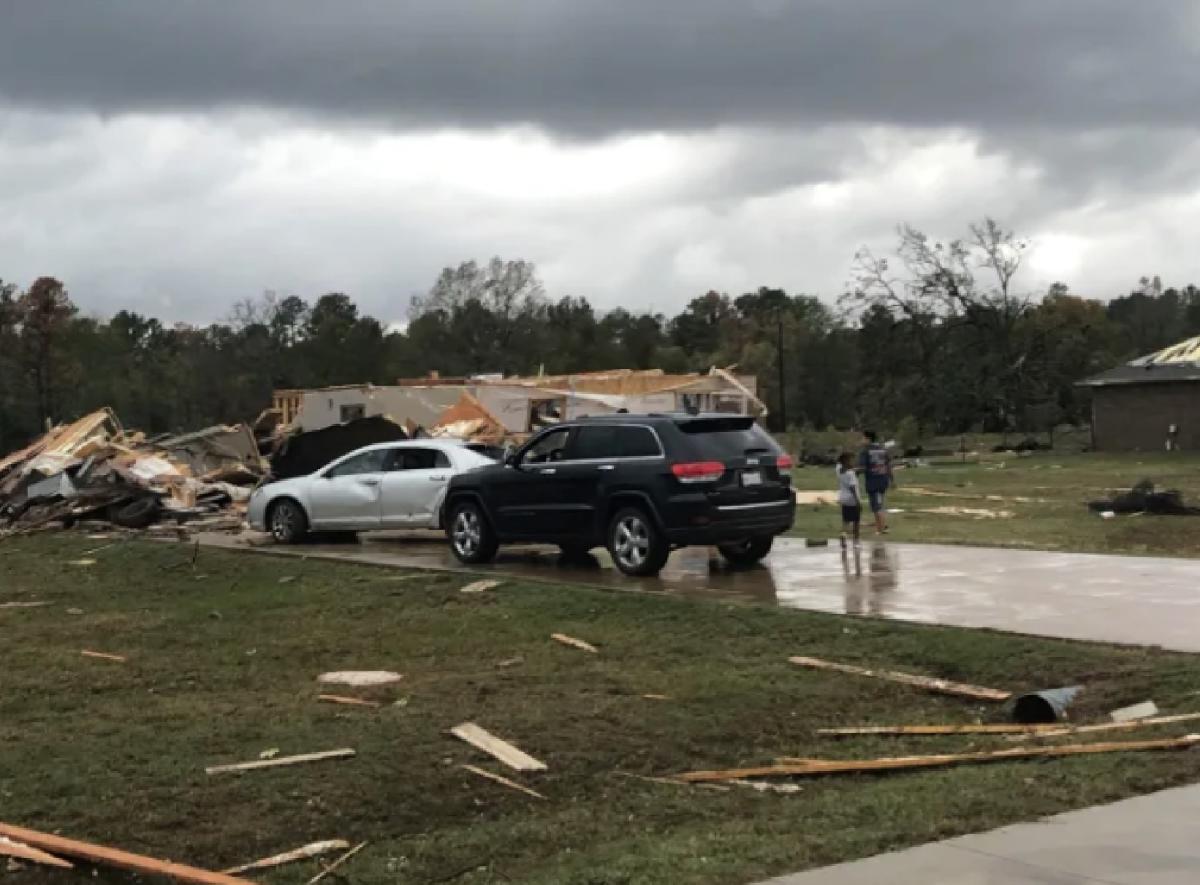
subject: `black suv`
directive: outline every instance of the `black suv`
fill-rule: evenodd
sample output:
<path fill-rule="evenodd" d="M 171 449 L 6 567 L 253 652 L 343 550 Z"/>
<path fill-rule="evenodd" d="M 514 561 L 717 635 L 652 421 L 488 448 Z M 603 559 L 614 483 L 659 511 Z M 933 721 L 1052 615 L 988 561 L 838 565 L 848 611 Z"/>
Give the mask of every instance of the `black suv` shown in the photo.
<path fill-rule="evenodd" d="M 791 459 L 750 416 L 619 414 L 568 421 L 540 433 L 504 462 L 452 477 L 447 496 L 445 525 L 454 555 L 467 564 L 492 561 L 501 542 L 556 542 L 568 555 L 581 554 L 599 545 L 606 546 L 619 569 L 628 575 L 647 576 L 660 572 L 673 548 L 714 544 L 731 564 L 750 565 L 768 554 L 774 537 L 793 526 L 795 500 L 791 485 Z"/>

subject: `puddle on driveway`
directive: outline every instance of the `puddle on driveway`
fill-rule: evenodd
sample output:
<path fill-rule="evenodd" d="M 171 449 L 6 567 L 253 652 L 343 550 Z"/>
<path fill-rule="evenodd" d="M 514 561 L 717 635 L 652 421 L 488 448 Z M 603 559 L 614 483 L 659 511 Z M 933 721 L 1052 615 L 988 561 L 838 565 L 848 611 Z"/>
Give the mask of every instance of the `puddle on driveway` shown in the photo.
<path fill-rule="evenodd" d="M 1200 562 L 1174 559 L 1091 555 L 929 545 L 902 545 L 867 539 L 859 549 L 842 550 L 837 546 L 807 548 L 801 539 L 781 538 L 762 565 L 746 570 L 729 570 L 715 549 L 691 548 L 675 552 L 658 579 L 630 579 L 617 572 L 606 552 L 598 549 L 584 560 L 566 561 L 554 546 L 514 546 L 502 548 L 493 566 L 470 571 L 493 571 L 537 579 L 779 606 L 861 616 L 1006 630 L 1047 636 L 1160 646 L 1200 652 Z M 356 544 L 313 544 L 273 551 L 402 567 L 461 569 L 442 537 L 433 533 L 375 533 Z M 201 540 L 219 546 L 245 546 L 248 536 L 204 535 Z"/>

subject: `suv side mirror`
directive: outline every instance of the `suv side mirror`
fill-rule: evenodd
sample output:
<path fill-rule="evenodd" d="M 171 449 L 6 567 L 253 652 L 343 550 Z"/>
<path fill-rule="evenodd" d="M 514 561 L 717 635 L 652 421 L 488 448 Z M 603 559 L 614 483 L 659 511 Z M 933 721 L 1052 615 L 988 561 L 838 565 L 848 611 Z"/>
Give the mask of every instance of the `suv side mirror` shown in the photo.
<path fill-rule="evenodd" d="M 504 456 L 504 462 L 505 466 L 514 468 L 518 466 L 519 457 L 517 452 L 510 452 Z"/>

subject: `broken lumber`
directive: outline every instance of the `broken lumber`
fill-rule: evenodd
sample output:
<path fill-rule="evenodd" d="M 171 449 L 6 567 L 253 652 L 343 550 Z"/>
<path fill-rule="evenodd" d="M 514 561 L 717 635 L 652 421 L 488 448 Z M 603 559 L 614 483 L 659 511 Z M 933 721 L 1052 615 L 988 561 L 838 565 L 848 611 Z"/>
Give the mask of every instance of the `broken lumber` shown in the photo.
<path fill-rule="evenodd" d="M 126 662 L 127 658 L 123 656 L 114 654 L 101 652 L 90 650 L 82 650 L 80 654 L 87 657 L 108 660 L 118 662 Z"/>
<path fill-rule="evenodd" d="M 858 760 L 782 759 L 775 765 L 737 769 L 688 772 L 678 775 L 679 779 L 692 783 L 778 776 L 808 776 L 826 774 L 853 773 L 947 766 L 966 763 L 981 763 L 1030 758 L 1189 748 L 1200 744 L 1200 733 L 1175 739 L 1067 745 L 1054 747 L 1020 747 L 1007 750 Z"/>
<path fill-rule="evenodd" d="M 1061 731 L 1063 726 L 1055 724 L 1048 725 L 994 724 L 957 724 L 953 725 L 906 725 L 842 727 L 821 728 L 816 730 L 817 735 L 828 736 L 884 735 L 890 736 L 911 735 L 999 734 L 1014 735 L 1020 738 L 1032 735 L 1042 735 Z"/>
<path fill-rule="evenodd" d="M 29 846 L 57 854 L 80 859 L 99 864 L 151 875 L 164 876 L 195 885 L 253 885 L 246 880 L 173 862 L 164 861 L 103 846 L 74 840 L 6 824 L 0 822 L 0 834 Z"/>
<path fill-rule="evenodd" d="M 347 849 L 351 846 L 348 841 L 339 839 L 314 842 L 296 849 L 257 860 L 249 863 L 223 870 L 223 874 L 235 874 L 255 870 L 272 868 L 296 861 L 311 858 L 334 851 Z"/>
<path fill-rule="evenodd" d="M 347 861 L 368 844 L 365 840 L 352 848 L 318 874 L 309 880 L 305 885 L 314 885 L 328 875 Z"/>
<path fill-rule="evenodd" d="M 463 763 L 460 767 L 470 772 L 493 781 L 502 785 L 539 799 L 546 800 L 545 796 L 527 787 L 507 778 L 476 766 Z"/>
<path fill-rule="evenodd" d="M 598 653 L 598 649 L 588 642 L 560 633 L 553 633 L 550 638 L 562 644 L 592 653 Z"/>
<path fill-rule="evenodd" d="M 1133 720 L 1121 722 L 1107 722 L 1089 725 L 1075 726 L 1054 725 L 1033 733 L 1036 738 L 1056 737 L 1108 731 L 1122 731 L 1187 722 L 1200 719 L 1200 713 L 1181 714 Z M 1009 740 L 1015 740 L 1020 738 L 1010 736 Z"/>
<path fill-rule="evenodd" d="M 870 677 L 908 685 L 939 693 L 997 702 L 1004 702 L 1011 698 L 1012 692 L 889 670 L 876 670 L 803 656 L 794 656 L 787 659 L 792 663 L 812 669 L 828 670 L 855 675 Z"/>
<path fill-rule="evenodd" d="M 464 586 L 459 589 L 459 593 L 478 593 L 494 589 L 502 584 L 500 580 L 479 580 Z"/>
<path fill-rule="evenodd" d="M 0 855 L 16 858 L 35 863 L 67 869 L 72 869 L 73 865 L 69 862 L 41 850 L 10 839 L 0 835 Z"/>
<path fill-rule="evenodd" d="M 330 703 L 377 708 L 381 706 L 380 702 L 360 698 L 329 694 L 319 694 L 318 700 Z"/>
<path fill-rule="evenodd" d="M 548 769 L 544 763 L 528 755 L 511 744 L 494 736 L 473 722 L 466 722 L 451 729 L 451 734 L 492 756 L 504 764 L 518 771 L 543 771 Z"/>
<path fill-rule="evenodd" d="M 244 771 L 286 766 L 303 763 L 334 759 L 349 758 L 356 755 L 355 750 L 347 748 L 283 757 L 256 760 L 249 762 L 219 765 L 206 767 L 206 774 L 211 775 L 223 773 Z"/>
<path fill-rule="evenodd" d="M 49 601 L 9 601 L 11 602 L 0 603 L 0 609 L 25 608 L 30 608 L 47 606 L 51 604 Z"/>

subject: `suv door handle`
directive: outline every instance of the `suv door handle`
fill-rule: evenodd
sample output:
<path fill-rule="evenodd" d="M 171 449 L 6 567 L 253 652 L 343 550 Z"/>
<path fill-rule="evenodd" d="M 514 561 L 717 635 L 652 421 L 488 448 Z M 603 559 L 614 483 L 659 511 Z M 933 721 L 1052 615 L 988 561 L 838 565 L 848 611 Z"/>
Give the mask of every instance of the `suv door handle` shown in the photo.
<path fill-rule="evenodd" d="M 556 468 L 550 467 L 540 469 L 540 474 L 545 475 L 552 475 L 556 473 Z"/>
<path fill-rule="evenodd" d="M 615 470 L 615 465 L 609 464 L 603 464 L 605 465 L 600 465 L 596 468 L 601 471 L 611 471 Z"/>

